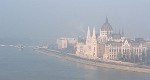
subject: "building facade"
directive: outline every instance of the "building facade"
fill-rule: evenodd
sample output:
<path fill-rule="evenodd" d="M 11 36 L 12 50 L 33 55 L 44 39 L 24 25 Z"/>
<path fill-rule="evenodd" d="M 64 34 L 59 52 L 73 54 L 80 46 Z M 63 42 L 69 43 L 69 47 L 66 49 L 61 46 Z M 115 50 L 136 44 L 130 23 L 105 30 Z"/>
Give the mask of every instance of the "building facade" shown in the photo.
<path fill-rule="evenodd" d="M 87 36 L 85 42 L 80 43 L 80 42 L 77 43 L 76 48 L 76 54 L 79 56 L 86 57 L 92 59 L 96 58 L 97 56 L 97 41 L 96 37 L 95 28 L 93 28 L 93 34 L 91 35 L 89 27 L 88 26 Z"/>

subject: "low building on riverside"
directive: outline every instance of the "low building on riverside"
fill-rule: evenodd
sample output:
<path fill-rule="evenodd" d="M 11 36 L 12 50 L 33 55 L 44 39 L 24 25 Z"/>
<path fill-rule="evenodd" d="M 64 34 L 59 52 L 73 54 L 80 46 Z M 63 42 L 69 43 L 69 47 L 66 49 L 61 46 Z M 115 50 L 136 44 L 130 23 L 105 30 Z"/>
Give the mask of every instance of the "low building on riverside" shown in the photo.
<path fill-rule="evenodd" d="M 65 38 L 59 38 L 58 40 L 57 38 L 57 43 L 58 49 L 62 49 L 67 48 L 67 39 Z"/>
<path fill-rule="evenodd" d="M 64 49 L 70 47 L 74 47 L 76 45 L 77 41 L 77 39 L 73 38 L 68 38 L 62 37 L 58 39 L 57 38 L 57 43 L 58 49 Z"/>

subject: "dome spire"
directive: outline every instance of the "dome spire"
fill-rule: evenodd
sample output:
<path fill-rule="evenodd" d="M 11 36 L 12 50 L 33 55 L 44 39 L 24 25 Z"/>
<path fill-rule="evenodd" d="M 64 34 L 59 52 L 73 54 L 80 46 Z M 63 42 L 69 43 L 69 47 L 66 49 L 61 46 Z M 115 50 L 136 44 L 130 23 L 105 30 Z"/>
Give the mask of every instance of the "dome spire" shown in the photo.
<path fill-rule="evenodd" d="M 108 17 L 106 15 L 106 23 L 108 23 Z"/>
<path fill-rule="evenodd" d="M 102 31 L 112 31 L 112 28 L 108 21 L 107 15 L 106 17 L 106 22 L 102 25 L 101 30 Z"/>

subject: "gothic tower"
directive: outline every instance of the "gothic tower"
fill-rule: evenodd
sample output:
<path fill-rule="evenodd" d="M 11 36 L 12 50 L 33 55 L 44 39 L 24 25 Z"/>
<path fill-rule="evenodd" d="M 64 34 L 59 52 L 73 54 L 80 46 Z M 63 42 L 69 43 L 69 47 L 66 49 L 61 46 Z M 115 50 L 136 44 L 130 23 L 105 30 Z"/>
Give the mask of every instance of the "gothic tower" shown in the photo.
<path fill-rule="evenodd" d="M 91 35 L 89 27 L 88 28 L 86 40 L 86 44 L 91 44 Z"/>
<path fill-rule="evenodd" d="M 93 57 L 97 57 L 97 42 L 95 30 L 95 26 L 93 29 L 92 40 L 92 45 L 91 43 L 92 47 L 92 53 Z"/>

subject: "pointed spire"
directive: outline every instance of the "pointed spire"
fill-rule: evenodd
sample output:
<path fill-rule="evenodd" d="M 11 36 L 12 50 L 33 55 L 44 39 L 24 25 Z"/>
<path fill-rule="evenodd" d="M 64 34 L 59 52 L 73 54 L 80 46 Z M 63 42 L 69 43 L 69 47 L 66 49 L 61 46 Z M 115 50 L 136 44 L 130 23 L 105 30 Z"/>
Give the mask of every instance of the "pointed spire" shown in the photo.
<path fill-rule="evenodd" d="M 124 30 L 122 30 L 122 36 L 124 36 Z"/>
<path fill-rule="evenodd" d="M 92 44 L 94 44 L 94 46 L 97 42 L 96 37 L 95 26 L 93 29 L 92 40 Z"/>
<path fill-rule="evenodd" d="M 119 30 L 119 34 L 122 34 L 120 32 L 120 28 Z"/>
<path fill-rule="evenodd" d="M 106 15 L 106 23 L 108 23 L 108 19 Z"/>
<path fill-rule="evenodd" d="M 86 40 L 86 44 L 91 44 L 91 36 L 89 26 L 88 27 L 87 36 Z"/>
<path fill-rule="evenodd" d="M 93 29 L 93 33 L 92 38 L 96 38 L 95 27 Z"/>
<path fill-rule="evenodd" d="M 88 40 L 91 36 L 89 27 L 88 25 L 87 37 Z"/>

